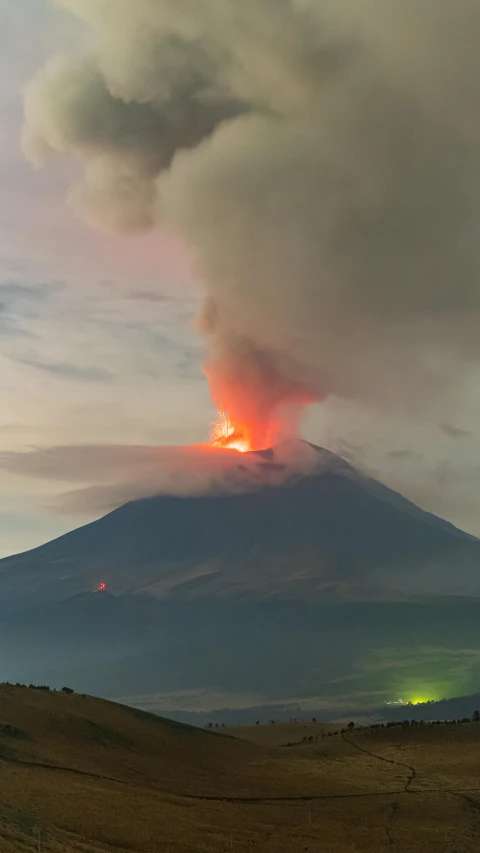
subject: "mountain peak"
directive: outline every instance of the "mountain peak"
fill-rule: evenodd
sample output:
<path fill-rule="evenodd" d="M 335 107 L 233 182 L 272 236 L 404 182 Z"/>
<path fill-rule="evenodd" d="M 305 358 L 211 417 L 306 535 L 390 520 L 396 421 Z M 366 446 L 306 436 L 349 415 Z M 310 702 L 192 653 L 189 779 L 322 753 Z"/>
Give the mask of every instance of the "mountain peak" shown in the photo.
<path fill-rule="evenodd" d="M 367 477 L 336 455 L 306 442 L 287 442 L 249 456 L 259 461 L 252 468 L 241 455 L 236 469 L 239 487 L 228 492 L 173 497 L 165 494 L 133 500 L 99 520 L 28 553 L 0 561 L 0 592 L 4 608 L 29 602 L 31 588 L 37 599 L 47 603 L 97 588 L 100 578 L 114 594 L 141 593 L 159 598 L 234 597 L 303 599 L 329 597 L 395 598 L 431 594 L 480 596 L 478 573 L 480 543 L 442 520 L 427 513 L 383 485 Z"/>

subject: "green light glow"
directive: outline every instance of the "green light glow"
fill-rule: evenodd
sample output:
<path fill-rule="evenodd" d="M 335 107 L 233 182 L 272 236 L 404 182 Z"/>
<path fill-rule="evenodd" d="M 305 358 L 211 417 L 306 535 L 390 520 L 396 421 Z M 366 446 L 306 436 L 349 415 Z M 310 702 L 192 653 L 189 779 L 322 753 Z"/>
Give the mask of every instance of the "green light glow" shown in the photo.
<path fill-rule="evenodd" d="M 413 705 L 417 705 L 426 703 L 433 700 L 433 696 L 425 696 L 419 697 L 421 696 L 416 696 L 409 699 L 409 702 Z"/>

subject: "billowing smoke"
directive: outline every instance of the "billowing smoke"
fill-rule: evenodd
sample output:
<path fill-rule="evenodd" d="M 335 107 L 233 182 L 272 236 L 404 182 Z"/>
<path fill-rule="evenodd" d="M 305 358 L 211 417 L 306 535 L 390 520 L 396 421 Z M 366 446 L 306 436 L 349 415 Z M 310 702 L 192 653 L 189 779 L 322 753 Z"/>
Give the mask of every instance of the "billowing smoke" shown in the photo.
<path fill-rule="evenodd" d="M 288 423 L 293 427 L 302 404 L 331 394 L 390 407 L 435 406 L 441 395 L 461 393 L 463 370 L 480 358 L 479 224 L 480 220 L 480 0 L 213 0 L 56 0 L 92 27 L 93 46 L 76 57 L 55 57 L 26 90 L 24 150 L 38 164 L 52 151 L 81 161 L 85 179 L 72 190 L 71 201 L 87 217 L 108 227 L 135 230 L 163 225 L 182 232 L 208 293 L 200 326 L 208 342 L 207 371 L 214 400 L 262 446 Z"/>

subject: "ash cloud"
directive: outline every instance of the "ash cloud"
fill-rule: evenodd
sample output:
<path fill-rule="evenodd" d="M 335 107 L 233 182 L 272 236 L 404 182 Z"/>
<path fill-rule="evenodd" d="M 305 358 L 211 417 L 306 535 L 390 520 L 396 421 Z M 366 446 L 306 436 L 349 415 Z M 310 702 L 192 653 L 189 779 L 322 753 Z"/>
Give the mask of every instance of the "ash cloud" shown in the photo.
<path fill-rule="evenodd" d="M 56 0 L 90 27 L 94 37 L 90 54 L 54 58 L 26 90 L 24 150 L 36 164 L 52 153 L 73 157 L 83 164 L 85 179 L 72 190 L 71 200 L 85 216 L 109 227 L 132 231 L 162 225 L 182 232 L 208 293 L 200 326 L 208 342 L 207 371 L 215 403 L 264 433 L 294 428 L 299 408 L 331 394 L 392 410 L 429 409 L 441 421 L 447 396 L 450 406 L 462 397 L 464 368 L 479 362 L 480 160 L 480 4 L 475 0 L 254 0 Z"/>

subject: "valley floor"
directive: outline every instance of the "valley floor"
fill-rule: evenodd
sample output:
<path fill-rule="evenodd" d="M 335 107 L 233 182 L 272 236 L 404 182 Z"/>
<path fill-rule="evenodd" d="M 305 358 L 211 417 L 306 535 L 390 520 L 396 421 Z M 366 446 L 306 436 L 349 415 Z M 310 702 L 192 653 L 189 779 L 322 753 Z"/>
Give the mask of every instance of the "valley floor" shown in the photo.
<path fill-rule="evenodd" d="M 225 730 L 220 734 L 183 726 L 135 710 L 93 698 L 0 686 L 0 853 L 177 853 L 220 853 L 254 851 L 261 853 L 367 853 L 477 853 L 480 848 L 480 724 L 427 728 L 369 730 L 328 737 L 325 723 L 300 724 Z"/>

